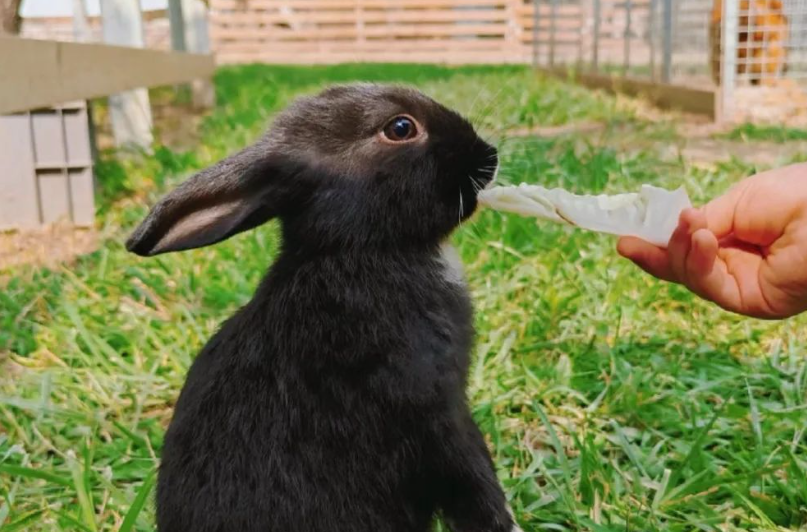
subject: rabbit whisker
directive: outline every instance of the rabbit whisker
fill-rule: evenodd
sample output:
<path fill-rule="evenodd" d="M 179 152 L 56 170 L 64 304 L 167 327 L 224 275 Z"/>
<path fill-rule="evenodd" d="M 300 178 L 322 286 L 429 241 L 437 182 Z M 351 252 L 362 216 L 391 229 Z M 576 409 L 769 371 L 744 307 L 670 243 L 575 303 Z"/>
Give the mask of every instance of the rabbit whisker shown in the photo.
<path fill-rule="evenodd" d="M 459 216 L 458 221 L 461 226 L 462 223 L 462 219 L 464 212 L 464 206 L 462 194 L 462 189 L 460 186 L 459 191 L 459 199 L 460 203 L 459 210 Z"/>
<path fill-rule="evenodd" d="M 469 181 L 470 181 L 475 192 L 477 194 L 481 191 L 481 187 L 477 180 L 475 179 L 469 174 L 468 177 Z"/>

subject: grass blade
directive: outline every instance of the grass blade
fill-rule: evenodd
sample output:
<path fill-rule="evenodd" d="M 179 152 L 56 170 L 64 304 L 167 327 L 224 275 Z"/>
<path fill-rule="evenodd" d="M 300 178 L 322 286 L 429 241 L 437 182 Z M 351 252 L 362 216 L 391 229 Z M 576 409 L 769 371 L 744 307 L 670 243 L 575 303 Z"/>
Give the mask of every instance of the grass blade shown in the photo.
<path fill-rule="evenodd" d="M 19 519 L 13 522 L 7 524 L 1 528 L 2 532 L 14 532 L 27 530 L 29 525 L 33 524 L 44 512 L 43 508 L 28 513 L 24 515 Z"/>
<path fill-rule="evenodd" d="M 144 507 L 153 488 L 156 477 L 156 470 L 150 473 L 145 479 L 124 519 L 118 532 L 131 532 L 134 528 L 137 518 Z"/>
<path fill-rule="evenodd" d="M 72 487 L 72 483 L 69 479 L 56 474 L 45 471 L 33 469 L 28 467 L 8 464 L 0 464 L 0 473 L 12 476 L 17 476 L 32 479 L 38 479 L 42 480 L 65 487 Z"/>
<path fill-rule="evenodd" d="M 84 523 L 85 527 L 93 532 L 97 532 L 96 518 L 91 496 L 88 490 L 88 487 L 85 481 L 85 472 L 78 460 L 73 457 L 71 470 L 72 474 L 73 482 L 81 512 L 81 517 Z"/>

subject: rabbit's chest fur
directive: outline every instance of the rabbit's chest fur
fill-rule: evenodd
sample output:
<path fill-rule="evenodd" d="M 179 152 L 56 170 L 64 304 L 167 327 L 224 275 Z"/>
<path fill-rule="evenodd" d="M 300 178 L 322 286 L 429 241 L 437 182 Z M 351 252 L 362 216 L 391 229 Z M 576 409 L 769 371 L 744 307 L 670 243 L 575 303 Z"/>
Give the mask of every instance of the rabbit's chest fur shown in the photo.
<path fill-rule="evenodd" d="M 163 505 L 170 504 L 174 493 L 191 492 L 203 499 L 202 507 L 218 508 L 224 500 L 230 516 L 221 516 L 221 530 L 307 532 L 330 530 L 426 531 L 435 507 L 430 492 L 434 488 L 432 459 L 442 428 L 465 410 L 464 386 L 473 334 L 471 302 L 456 270 L 441 252 L 419 255 L 328 257 L 307 261 L 279 259 L 257 291 L 255 298 L 224 325 L 201 353 L 191 369 L 166 438 L 159 495 Z M 181 514 L 182 502 L 177 498 L 176 513 L 162 511 L 178 524 L 161 523 L 161 530 L 204 530 L 194 527 L 194 516 Z M 238 521 L 239 510 L 257 526 Z"/>

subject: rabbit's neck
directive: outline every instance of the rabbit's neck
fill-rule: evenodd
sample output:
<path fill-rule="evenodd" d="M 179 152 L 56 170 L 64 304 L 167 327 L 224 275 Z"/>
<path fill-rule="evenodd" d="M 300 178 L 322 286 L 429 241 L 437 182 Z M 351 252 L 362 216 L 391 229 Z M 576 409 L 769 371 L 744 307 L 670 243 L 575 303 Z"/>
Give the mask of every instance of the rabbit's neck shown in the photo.
<path fill-rule="evenodd" d="M 309 272 L 323 270 L 348 276 L 354 279 L 388 274 L 392 272 L 408 272 L 417 271 L 420 275 L 439 276 L 447 284 L 462 290 L 465 286 L 465 277 L 462 262 L 456 249 L 448 239 L 441 243 L 430 246 L 406 247 L 371 247 L 364 249 L 350 247 L 320 250 L 294 248 L 284 243 L 281 254 L 277 258 L 269 272 L 268 278 L 273 271 L 293 272 L 300 271 Z"/>
<path fill-rule="evenodd" d="M 462 262 L 456 249 L 450 242 L 446 241 L 441 246 L 439 255 L 443 266 L 443 276 L 446 281 L 453 284 L 464 284 L 464 274 Z"/>

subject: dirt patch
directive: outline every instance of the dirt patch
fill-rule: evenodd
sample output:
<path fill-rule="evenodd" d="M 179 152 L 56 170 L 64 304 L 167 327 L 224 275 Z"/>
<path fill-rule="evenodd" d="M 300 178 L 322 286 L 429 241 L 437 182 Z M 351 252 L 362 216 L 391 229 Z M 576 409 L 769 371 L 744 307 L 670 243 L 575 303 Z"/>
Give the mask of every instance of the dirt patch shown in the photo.
<path fill-rule="evenodd" d="M 578 123 L 573 123 L 556 126 L 539 126 L 528 128 L 517 128 L 506 131 L 506 137 L 511 138 L 516 137 L 532 137 L 551 138 L 573 134 L 590 134 L 603 131 L 606 127 L 606 124 L 599 122 L 582 122 Z"/>
<path fill-rule="evenodd" d="M 172 90 L 168 90 L 151 94 L 151 109 L 153 124 L 153 132 L 157 142 L 175 151 L 184 151 L 193 149 L 200 142 L 200 127 L 205 117 L 209 114 L 209 110 L 197 108 L 189 103 L 178 100 L 178 95 Z M 96 144 L 99 150 L 111 150 L 115 148 L 115 144 L 106 103 L 102 101 L 96 101 L 93 110 L 94 123 L 96 135 Z"/>
<path fill-rule="evenodd" d="M 200 126 L 207 112 L 190 106 L 164 105 L 153 107 L 153 117 L 156 136 L 162 144 L 176 151 L 186 151 L 192 149 L 200 143 Z"/>
<path fill-rule="evenodd" d="M 746 122 L 794 127 L 807 127 L 807 92 L 793 80 L 778 80 L 776 84 L 747 87 L 740 87 L 734 90 L 734 119 L 740 122 Z"/>
<path fill-rule="evenodd" d="M 788 164 L 798 156 L 807 152 L 807 143 L 803 142 L 776 143 L 770 142 L 735 142 L 727 140 L 711 138 L 693 138 L 687 140 L 681 151 L 682 158 L 694 164 L 702 164 L 709 165 L 733 159 L 737 159 L 760 167 L 771 167 Z"/>
<path fill-rule="evenodd" d="M 680 116 L 674 121 L 662 120 L 670 117 L 662 115 L 657 124 L 671 124 L 670 134 L 654 134 L 653 130 L 646 130 L 629 123 L 609 127 L 603 122 L 582 122 L 556 126 L 512 129 L 507 132 L 506 137 L 529 137 L 552 138 L 573 135 L 595 145 L 609 147 L 623 153 L 635 153 L 645 151 L 655 152 L 663 159 L 682 159 L 690 164 L 700 166 L 710 166 L 735 159 L 761 167 L 772 167 L 789 163 L 802 154 L 807 154 L 807 141 L 793 141 L 781 143 L 766 141 L 739 141 L 720 138 L 721 134 L 728 133 L 734 126 L 714 123 L 706 118 L 693 115 Z"/>
<path fill-rule="evenodd" d="M 40 266 L 52 266 L 65 262 L 70 262 L 80 255 L 95 251 L 98 247 L 99 238 L 97 232 L 92 229 L 75 228 L 67 224 L 56 224 L 41 229 L 0 233 L 0 271 L 25 265 Z"/>
<path fill-rule="evenodd" d="M 719 124 L 711 122 L 699 123 L 688 121 L 682 121 L 675 127 L 680 138 L 680 155 L 692 164 L 711 165 L 721 162 L 736 159 L 755 165 L 765 167 L 770 167 L 787 164 L 799 155 L 807 153 L 807 141 L 798 141 L 778 142 L 757 140 L 753 141 L 742 141 L 720 138 L 721 134 L 726 134 L 734 128 L 733 124 Z"/>

